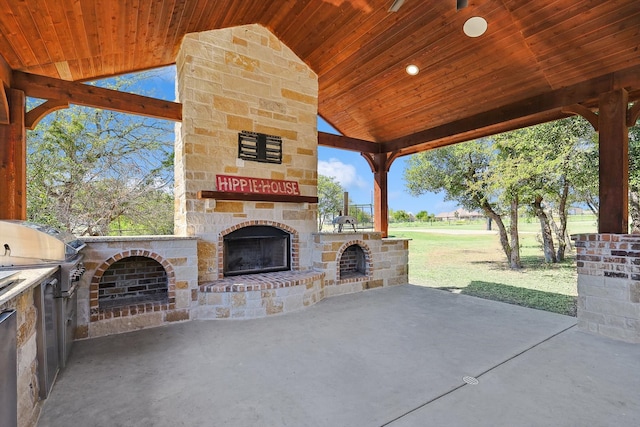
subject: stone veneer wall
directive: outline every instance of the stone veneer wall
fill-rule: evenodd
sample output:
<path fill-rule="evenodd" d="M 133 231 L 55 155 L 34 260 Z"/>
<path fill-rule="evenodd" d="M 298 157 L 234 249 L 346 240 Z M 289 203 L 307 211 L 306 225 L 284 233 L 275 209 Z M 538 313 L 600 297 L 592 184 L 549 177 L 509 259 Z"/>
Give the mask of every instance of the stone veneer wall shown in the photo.
<path fill-rule="evenodd" d="M 201 319 L 215 319 L 228 318 L 247 319 L 292 312 L 314 304 L 327 297 L 359 292 L 368 289 L 404 284 L 408 283 L 408 239 L 383 239 L 381 233 L 375 232 L 355 233 L 317 233 L 313 235 L 313 269 L 304 271 L 290 271 L 237 276 L 206 282 L 200 282 L 199 305 L 192 313 L 192 318 Z M 351 245 L 357 245 L 363 250 L 367 263 L 366 274 L 340 280 L 340 257 Z"/>
<path fill-rule="evenodd" d="M 90 338 L 156 326 L 176 321 L 189 320 L 191 308 L 198 305 L 197 247 L 195 238 L 168 236 L 138 236 L 134 237 L 87 237 L 82 239 L 88 244 L 83 251 L 86 270 L 80 281 L 78 293 L 78 324 L 75 339 Z M 131 256 L 141 256 L 155 260 L 166 269 L 168 281 L 168 301 L 163 303 L 144 303 L 112 308 L 100 309 L 98 299 L 98 285 L 103 273 L 117 261 Z"/>
<path fill-rule="evenodd" d="M 175 161 L 175 234 L 198 237 L 199 281 L 204 282 L 219 279 L 219 261 L 218 244 L 221 231 L 246 221 L 267 221 L 277 224 L 285 224 L 299 233 L 299 270 L 311 268 L 311 234 L 316 231 L 316 204 L 198 199 L 198 191 L 215 189 L 216 174 L 258 178 L 297 181 L 302 196 L 317 196 L 317 77 L 312 70 L 265 28 L 258 25 L 246 26 L 189 34 L 184 38 L 176 59 L 178 101 L 183 104 L 183 120 L 176 128 Z M 271 164 L 241 160 L 238 156 L 238 133 L 243 130 L 279 136 L 283 139 L 283 164 Z"/>
<path fill-rule="evenodd" d="M 640 235 L 594 234 L 583 234 L 574 236 L 577 253 L 578 287 L 578 308 L 577 315 L 579 327 L 593 333 L 630 342 L 640 343 Z"/>
<path fill-rule="evenodd" d="M 40 413 L 41 403 L 39 399 L 39 387 L 37 365 L 37 353 L 36 324 L 38 315 L 34 300 L 34 288 L 32 287 L 14 298 L 0 305 L 0 312 L 7 310 L 16 310 L 17 320 L 17 396 L 18 409 L 17 407 L 18 427 L 30 427 L 36 425 Z M 1 371 L 0 375 L 5 375 Z"/>
<path fill-rule="evenodd" d="M 402 239 L 382 238 L 382 234 L 378 232 L 350 233 L 316 233 L 313 237 L 315 249 L 313 253 L 313 265 L 314 269 L 325 272 L 324 285 L 324 295 L 331 296 L 352 293 L 372 288 L 408 284 L 408 239 Z M 345 250 L 355 243 L 362 248 L 369 263 L 366 276 L 358 276 L 340 280 L 340 257 Z"/>

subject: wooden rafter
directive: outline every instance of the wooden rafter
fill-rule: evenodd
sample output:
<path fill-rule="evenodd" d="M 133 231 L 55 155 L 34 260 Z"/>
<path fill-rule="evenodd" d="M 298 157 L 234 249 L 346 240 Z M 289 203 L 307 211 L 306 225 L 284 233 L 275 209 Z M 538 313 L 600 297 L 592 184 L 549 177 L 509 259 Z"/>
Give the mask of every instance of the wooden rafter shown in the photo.
<path fill-rule="evenodd" d="M 380 144 L 374 142 L 332 134 L 322 132 L 318 132 L 318 145 L 365 153 L 380 153 Z"/>
<path fill-rule="evenodd" d="M 65 100 L 72 104 L 104 109 L 167 120 L 182 121 L 182 104 L 134 94 L 126 93 L 76 82 L 67 81 L 15 71 L 12 77 L 12 87 L 24 91 L 27 96 L 49 100 Z"/>

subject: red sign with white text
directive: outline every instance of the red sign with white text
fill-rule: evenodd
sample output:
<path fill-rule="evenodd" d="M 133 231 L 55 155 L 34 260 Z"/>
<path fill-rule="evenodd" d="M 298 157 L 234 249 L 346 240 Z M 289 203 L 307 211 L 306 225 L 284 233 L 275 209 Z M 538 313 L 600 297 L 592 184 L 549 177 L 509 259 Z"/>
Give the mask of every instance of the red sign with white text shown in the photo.
<path fill-rule="evenodd" d="M 300 195 L 299 187 L 297 182 L 293 181 L 278 180 L 246 177 L 221 175 L 216 175 L 216 181 L 217 191 L 222 192 L 247 193 L 269 194 L 282 195 Z"/>

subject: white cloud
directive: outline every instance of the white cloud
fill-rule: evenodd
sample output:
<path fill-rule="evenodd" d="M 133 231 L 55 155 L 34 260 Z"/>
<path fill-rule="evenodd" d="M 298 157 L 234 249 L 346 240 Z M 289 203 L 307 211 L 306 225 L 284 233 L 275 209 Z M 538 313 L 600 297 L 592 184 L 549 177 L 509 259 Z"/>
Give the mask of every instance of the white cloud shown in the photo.
<path fill-rule="evenodd" d="M 363 189 L 367 187 L 367 181 L 358 175 L 355 166 L 350 164 L 346 164 L 335 158 L 332 158 L 327 161 L 318 160 L 318 173 L 325 176 L 333 177 L 345 188 L 355 187 Z"/>
<path fill-rule="evenodd" d="M 444 201 L 436 204 L 434 208 L 433 207 L 434 212 L 429 212 L 437 214 L 447 212 L 451 212 L 455 210 L 459 207 L 458 203 L 454 201 Z"/>

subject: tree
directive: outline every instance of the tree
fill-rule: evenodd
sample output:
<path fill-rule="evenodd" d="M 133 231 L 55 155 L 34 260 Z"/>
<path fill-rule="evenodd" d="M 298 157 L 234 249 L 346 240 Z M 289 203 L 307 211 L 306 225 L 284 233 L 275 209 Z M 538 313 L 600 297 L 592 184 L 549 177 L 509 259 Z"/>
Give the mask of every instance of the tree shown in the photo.
<path fill-rule="evenodd" d="M 410 192 L 416 195 L 426 191 L 444 191 L 448 200 L 454 200 L 467 209 L 482 209 L 487 217 L 497 225 L 502 247 L 512 269 L 519 266 L 518 212 L 521 205 L 527 207 L 530 213 L 536 216 L 540 223 L 545 261 L 552 262 L 564 259 L 566 248 L 570 243 L 567 228 L 568 209 L 572 202 L 586 202 L 597 210 L 597 152 L 593 130 L 585 120 L 578 116 L 497 135 L 490 140 L 484 140 L 437 149 L 412 156 L 405 171 L 405 179 Z M 508 232 L 501 218 L 503 212 L 508 212 L 510 218 Z M 640 191 L 640 164 L 636 187 Z M 557 241 L 557 252 L 554 240 L 554 234 Z M 640 217 L 640 201 L 637 209 Z M 640 142 L 638 148 L 640 159 Z"/>
<path fill-rule="evenodd" d="M 532 150 L 530 146 L 532 128 L 525 128 L 498 135 L 494 137 L 498 154 L 495 163 L 494 186 L 504 189 L 502 193 L 507 203 L 525 201 L 540 221 L 542 233 L 543 247 L 546 262 L 557 262 L 548 219 L 542 207 L 543 194 L 544 170 L 546 163 L 543 159 L 546 153 Z M 511 223 L 512 236 L 517 233 L 517 222 L 518 218 L 517 214 L 512 216 Z"/>
<path fill-rule="evenodd" d="M 551 154 L 551 159 L 548 166 L 550 179 L 547 186 L 546 198 L 550 224 L 554 232 L 558 244 L 556 253 L 558 261 L 564 261 L 566 248 L 572 244 L 567 230 L 568 214 L 569 207 L 574 203 L 582 203 L 581 195 L 589 193 L 598 186 L 598 158 L 597 135 L 592 127 L 586 120 L 579 116 L 573 117 L 536 126 L 536 139 L 539 143 L 543 141 L 546 148 Z M 560 220 L 558 224 L 554 219 L 556 214 Z"/>
<path fill-rule="evenodd" d="M 356 221 L 359 226 L 365 226 L 370 223 L 372 227 L 373 220 L 371 208 L 371 205 L 355 205 L 350 199 L 349 211 L 349 215 L 355 217 Z M 369 207 L 368 213 L 364 208 L 366 208 Z"/>
<path fill-rule="evenodd" d="M 631 220 L 631 233 L 640 233 L 640 125 L 637 121 L 633 127 L 629 128 L 629 212 Z"/>
<path fill-rule="evenodd" d="M 567 232 L 567 223 L 568 209 L 575 189 L 582 185 L 585 173 L 583 169 L 585 162 L 579 159 L 595 148 L 593 142 L 593 131 L 589 123 L 580 117 L 575 117 L 542 124 L 501 134 L 494 137 L 500 160 L 496 165 L 497 185 L 503 188 L 510 188 L 517 192 L 517 197 L 529 207 L 531 213 L 537 217 L 540 223 L 545 261 L 553 263 L 564 259 L 566 248 L 570 242 Z M 557 253 L 555 249 L 553 233 L 557 242 Z M 559 218 L 559 224 L 554 221 L 554 214 Z"/>
<path fill-rule="evenodd" d="M 394 222 L 408 222 L 412 221 L 412 218 L 410 214 L 403 210 L 396 210 L 398 211 L 393 211 L 391 215 L 390 215 Z"/>
<path fill-rule="evenodd" d="M 423 210 L 416 214 L 416 219 L 421 222 L 432 222 L 436 219 L 434 214 L 429 214 L 427 211 Z"/>
<path fill-rule="evenodd" d="M 332 177 L 330 177 L 319 174 L 318 177 L 318 230 L 321 231 L 328 217 L 337 215 L 342 209 L 344 200 L 344 188 Z"/>
<path fill-rule="evenodd" d="M 173 234 L 174 199 L 173 194 L 168 192 L 163 189 L 159 190 L 150 189 L 148 193 L 143 197 L 138 200 L 140 205 L 136 211 L 137 215 L 135 218 L 129 218 L 126 214 L 119 217 L 110 224 L 109 235 L 139 235 L 143 234 L 162 235 Z"/>
<path fill-rule="evenodd" d="M 413 195 L 419 195 L 428 192 L 435 192 L 444 191 L 446 199 L 455 201 L 468 210 L 480 209 L 495 222 L 498 228 L 501 245 L 511 268 L 520 268 L 519 249 L 517 242 L 517 228 L 511 235 L 512 239 L 516 235 L 516 244 L 510 243 L 509 234 L 503 221 L 498 199 L 492 180 L 491 162 L 495 160 L 496 152 L 491 141 L 484 139 L 440 148 L 416 154 L 410 157 L 404 171 L 404 177 L 408 191 Z M 517 218 L 517 199 L 510 206 L 511 218 Z"/>
<path fill-rule="evenodd" d="M 81 235 L 106 235 L 112 230 L 114 221 L 123 220 L 139 230 L 142 224 L 154 225 L 145 232 L 171 233 L 173 228 L 173 215 L 169 216 L 165 213 L 174 209 L 170 191 L 173 179 L 173 124 L 158 120 L 131 116 L 104 110 L 73 106 L 68 109 L 55 112 L 40 123 L 34 131 L 28 133 L 27 182 L 28 218 L 33 221 L 50 225 Z M 118 78 L 110 80 L 106 85 L 114 89 L 125 90 L 140 82 L 145 76 L 141 75 L 135 78 Z"/>

